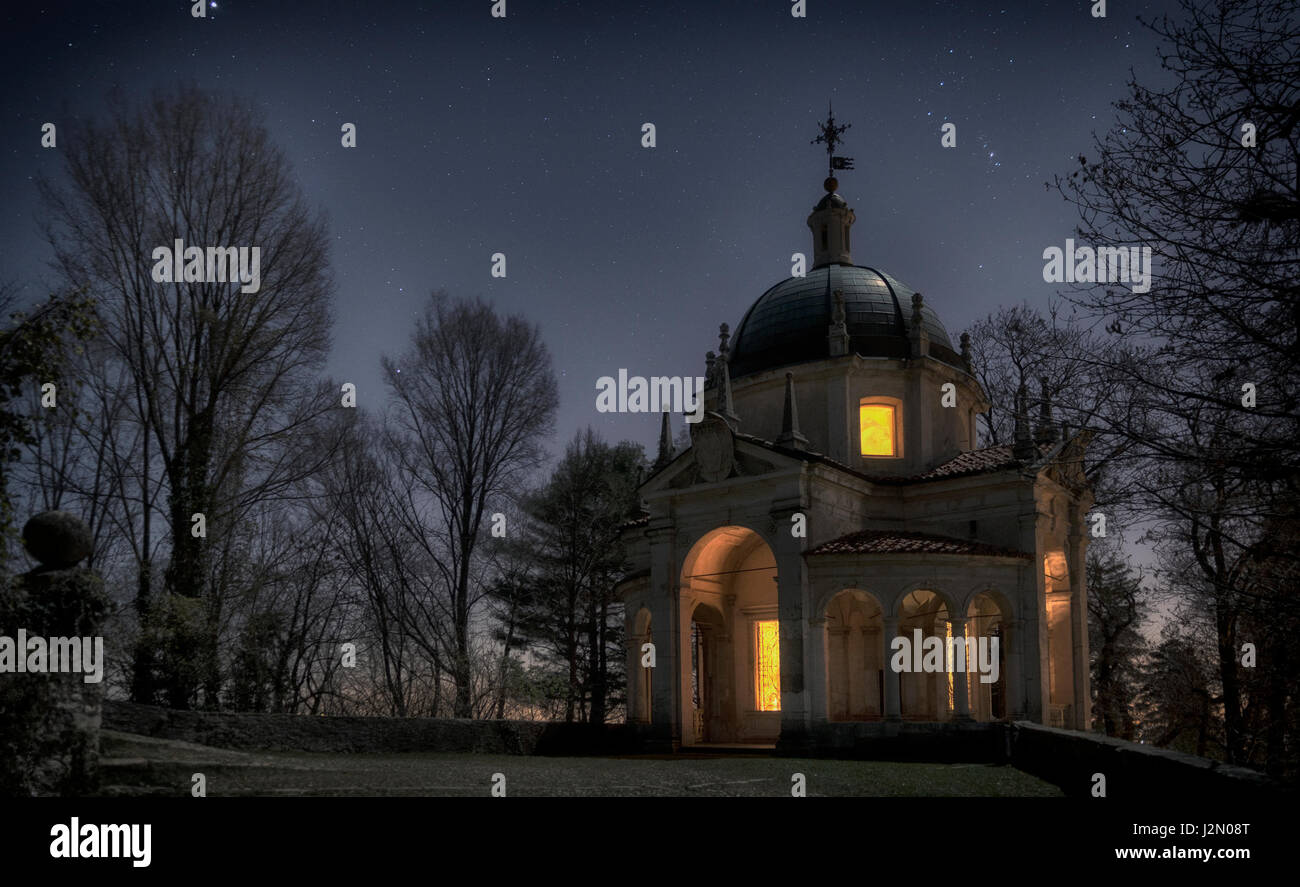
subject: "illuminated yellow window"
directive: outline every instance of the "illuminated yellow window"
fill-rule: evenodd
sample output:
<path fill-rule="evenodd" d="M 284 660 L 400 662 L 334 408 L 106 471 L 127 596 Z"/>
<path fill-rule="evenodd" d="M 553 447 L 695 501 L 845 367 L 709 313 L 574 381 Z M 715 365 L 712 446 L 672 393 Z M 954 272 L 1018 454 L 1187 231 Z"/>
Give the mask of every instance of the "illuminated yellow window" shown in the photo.
<path fill-rule="evenodd" d="M 865 403 L 860 405 L 860 428 L 861 454 L 865 456 L 896 456 L 895 425 L 895 406 L 887 404 L 871 404 Z"/>
<path fill-rule="evenodd" d="M 947 674 L 948 707 L 949 712 L 955 710 L 954 681 L 954 672 L 950 669 L 945 669 Z M 945 651 L 954 649 L 952 640 L 953 636 L 951 623 L 946 623 L 946 642 Z M 954 652 L 954 668 L 955 666 L 955 650 Z"/>
<path fill-rule="evenodd" d="M 756 703 L 758 711 L 780 711 L 780 670 L 779 647 L 779 623 L 776 619 L 756 622 Z"/>

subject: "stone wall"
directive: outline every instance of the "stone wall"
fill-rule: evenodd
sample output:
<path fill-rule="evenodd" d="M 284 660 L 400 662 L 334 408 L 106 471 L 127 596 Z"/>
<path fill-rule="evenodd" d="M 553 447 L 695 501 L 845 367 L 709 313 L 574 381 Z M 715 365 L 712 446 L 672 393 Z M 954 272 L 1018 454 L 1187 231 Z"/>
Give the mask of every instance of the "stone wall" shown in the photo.
<path fill-rule="evenodd" d="M 1017 722 L 1010 726 L 1010 761 L 1015 767 L 1060 786 L 1068 796 L 1091 797 L 1096 773 L 1104 774 L 1107 799 L 1150 801 L 1186 798 L 1257 799 L 1263 794 L 1280 794 L 1286 790 L 1278 783 L 1259 772 L 1203 758 L 1100 735 L 1052 728 L 1028 722 Z"/>

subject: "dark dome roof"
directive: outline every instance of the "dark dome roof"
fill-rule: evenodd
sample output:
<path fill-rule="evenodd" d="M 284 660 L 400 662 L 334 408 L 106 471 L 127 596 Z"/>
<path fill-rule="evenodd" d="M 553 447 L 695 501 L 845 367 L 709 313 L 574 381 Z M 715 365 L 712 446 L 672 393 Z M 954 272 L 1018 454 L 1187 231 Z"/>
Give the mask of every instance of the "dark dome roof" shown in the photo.
<path fill-rule="evenodd" d="M 732 378 L 780 367 L 829 358 L 828 336 L 835 289 L 843 291 L 851 350 L 864 357 L 909 358 L 913 291 L 889 275 L 868 267 L 837 264 L 812 269 L 804 278 L 790 278 L 770 288 L 751 307 L 739 325 L 730 350 L 729 370 Z M 927 303 L 922 305 L 922 319 L 930 341 L 930 356 L 959 368 L 964 367 L 940 321 Z"/>

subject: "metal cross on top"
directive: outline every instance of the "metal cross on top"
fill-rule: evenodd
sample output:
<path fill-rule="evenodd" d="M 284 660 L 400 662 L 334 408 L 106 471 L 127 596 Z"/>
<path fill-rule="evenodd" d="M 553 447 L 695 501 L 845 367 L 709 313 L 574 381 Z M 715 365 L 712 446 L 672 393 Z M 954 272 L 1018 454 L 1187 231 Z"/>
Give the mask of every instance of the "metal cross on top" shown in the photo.
<path fill-rule="evenodd" d="M 851 127 L 851 124 L 836 126 L 832 106 L 828 102 L 828 118 L 826 122 L 817 124 L 821 134 L 809 144 L 825 144 L 828 157 L 828 176 L 833 176 L 834 170 L 853 170 L 853 158 L 834 155 L 835 147 L 843 142 L 842 134 Z"/>

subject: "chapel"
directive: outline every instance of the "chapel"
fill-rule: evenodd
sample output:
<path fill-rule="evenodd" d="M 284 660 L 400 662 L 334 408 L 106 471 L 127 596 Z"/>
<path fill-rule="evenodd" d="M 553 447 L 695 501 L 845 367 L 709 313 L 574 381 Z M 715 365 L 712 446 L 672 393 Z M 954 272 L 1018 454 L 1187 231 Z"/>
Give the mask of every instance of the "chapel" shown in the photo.
<path fill-rule="evenodd" d="M 806 274 L 778 282 L 751 304 L 734 331 L 722 323 L 718 351 L 708 353 L 703 419 L 690 426 L 690 446 L 675 453 L 668 413 L 663 415 L 658 458 L 640 490 L 646 512 L 623 529 L 630 562 L 618 592 L 626 607 L 628 719 L 661 747 L 762 744 L 799 752 L 851 745 L 856 737 L 899 730 L 910 722 L 951 724 L 1017 719 L 1082 730 L 1090 725 L 1085 516 L 1093 501 L 1081 466 L 1088 435 L 1054 424 L 1045 395 L 1032 408 L 1023 385 L 1017 399 L 1014 443 L 978 448 L 975 419 L 989 404 L 973 373 L 968 335 L 955 348 L 931 302 L 883 270 L 855 263 L 850 242 L 855 216 L 832 174 L 808 218 L 813 257 Z M 897 638 L 997 639 L 997 666 L 992 672 L 899 670 L 891 642 Z"/>

